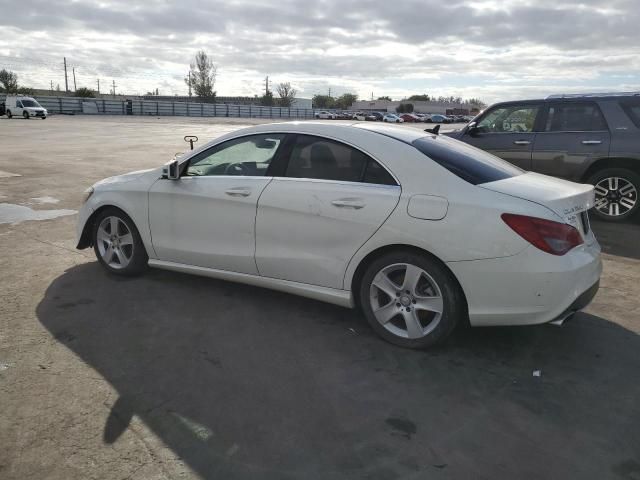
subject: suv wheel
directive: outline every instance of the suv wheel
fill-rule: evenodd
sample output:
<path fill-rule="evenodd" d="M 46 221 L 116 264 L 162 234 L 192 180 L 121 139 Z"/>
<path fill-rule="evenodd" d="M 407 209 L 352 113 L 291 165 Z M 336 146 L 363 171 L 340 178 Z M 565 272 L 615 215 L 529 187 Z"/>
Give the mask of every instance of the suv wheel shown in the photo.
<path fill-rule="evenodd" d="M 640 175 L 631 170 L 620 168 L 611 168 L 598 171 L 589 178 L 588 182 L 595 186 L 595 202 L 593 212 L 597 217 L 607 221 L 624 221 L 636 214 L 640 207 L 640 200 L 638 197 L 640 190 Z"/>
<path fill-rule="evenodd" d="M 464 296 L 450 272 L 437 261 L 427 256 L 409 252 L 398 251 L 387 254 L 372 262 L 364 273 L 359 290 L 359 302 L 368 322 L 375 332 L 390 343 L 409 348 L 426 348 L 441 342 L 448 337 L 458 323 L 462 321 L 466 313 Z"/>
<path fill-rule="evenodd" d="M 28 112 L 24 111 L 23 113 L 23 117 L 26 119 L 29 119 L 30 117 Z"/>
<path fill-rule="evenodd" d="M 12 118 L 12 114 L 10 110 L 7 110 L 6 113 L 7 117 L 10 119 Z"/>

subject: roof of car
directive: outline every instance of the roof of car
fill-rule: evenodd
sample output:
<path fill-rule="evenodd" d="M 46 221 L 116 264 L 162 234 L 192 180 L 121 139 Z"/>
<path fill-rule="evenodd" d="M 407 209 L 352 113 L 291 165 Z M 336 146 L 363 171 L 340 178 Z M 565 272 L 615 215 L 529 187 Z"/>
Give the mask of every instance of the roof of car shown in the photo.
<path fill-rule="evenodd" d="M 324 121 L 294 121 L 290 122 L 284 122 L 270 123 L 253 126 L 248 129 L 257 133 L 263 131 L 297 131 L 301 133 L 307 133 L 311 134 L 316 133 L 320 135 L 330 135 L 341 129 L 358 129 L 380 134 L 393 138 L 406 143 L 410 143 L 419 138 L 422 138 L 428 135 L 422 129 L 410 127 L 405 127 L 369 122 L 366 123 L 360 122 L 337 121 L 328 123 Z"/>

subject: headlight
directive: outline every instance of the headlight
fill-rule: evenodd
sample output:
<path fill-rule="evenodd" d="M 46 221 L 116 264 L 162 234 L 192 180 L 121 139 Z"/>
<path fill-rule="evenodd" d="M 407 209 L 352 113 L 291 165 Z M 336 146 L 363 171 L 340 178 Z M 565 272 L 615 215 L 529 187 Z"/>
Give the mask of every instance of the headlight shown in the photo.
<path fill-rule="evenodd" d="M 94 192 L 94 188 L 93 187 L 89 187 L 82 193 L 84 193 L 83 202 L 81 203 L 86 203 L 90 197 L 91 197 Z"/>

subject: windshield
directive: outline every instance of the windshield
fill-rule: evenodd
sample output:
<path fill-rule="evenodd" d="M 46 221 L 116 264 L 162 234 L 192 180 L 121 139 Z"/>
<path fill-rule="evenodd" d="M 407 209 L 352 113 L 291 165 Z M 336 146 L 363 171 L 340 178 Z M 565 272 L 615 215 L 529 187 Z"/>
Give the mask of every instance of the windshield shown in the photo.
<path fill-rule="evenodd" d="M 474 185 L 510 178 L 525 173 L 521 169 L 491 154 L 462 142 L 443 136 L 434 137 L 423 137 L 413 141 L 412 145 L 428 157 L 462 179 Z"/>
<path fill-rule="evenodd" d="M 23 105 L 23 107 L 41 107 L 39 103 L 37 101 L 30 99 L 22 99 L 21 101 Z"/>

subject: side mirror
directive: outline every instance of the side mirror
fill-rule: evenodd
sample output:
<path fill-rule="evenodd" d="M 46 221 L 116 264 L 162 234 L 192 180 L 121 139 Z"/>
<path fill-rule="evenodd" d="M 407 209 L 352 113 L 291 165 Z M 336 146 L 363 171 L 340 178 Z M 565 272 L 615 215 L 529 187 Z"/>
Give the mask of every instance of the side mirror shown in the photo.
<path fill-rule="evenodd" d="M 163 170 L 162 177 L 171 180 L 180 180 L 180 169 L 179 160 L 175 159 L 164 165 Z"/>
<path fill-rule="evenodd" d="M 468 124 L 468 125 L 465 133 L 471 136 L 475 136 L 479 133 L 479 129 L 475 121 Z"/>

